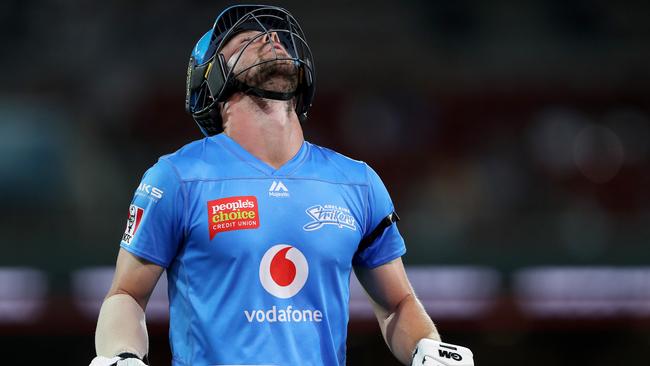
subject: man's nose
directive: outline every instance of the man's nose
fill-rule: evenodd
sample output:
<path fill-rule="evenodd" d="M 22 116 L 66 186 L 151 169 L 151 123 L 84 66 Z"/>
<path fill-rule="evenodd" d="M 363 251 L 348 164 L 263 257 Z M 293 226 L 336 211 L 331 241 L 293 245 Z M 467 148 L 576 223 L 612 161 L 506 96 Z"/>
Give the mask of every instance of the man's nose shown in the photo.
<path fill-rule="evenodd" d="M 268 32 L 264 34 L 263 38 L 263 42 L 265 43 L 269 42 L 278 43 L 280 42 L 277 32 Z"/>

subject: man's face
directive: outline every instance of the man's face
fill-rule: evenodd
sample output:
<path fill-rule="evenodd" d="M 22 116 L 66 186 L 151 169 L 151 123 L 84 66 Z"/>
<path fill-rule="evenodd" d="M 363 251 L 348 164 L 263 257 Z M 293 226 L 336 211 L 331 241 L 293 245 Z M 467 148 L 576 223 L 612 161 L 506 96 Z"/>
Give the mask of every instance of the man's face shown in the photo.
<path fill-rule="evenodd" d="M 287 60 L 290 56 L 281 43 L 276 33 L 262 34 L 258 31 L 244 31 L 236 35 L 228 41 L 221 51 L 230 69 L 234 66 L 233 74 L 237 75 L 237 79 L 252 87 L 278 92 L 291 92 L 296 89 L 298 82 L 298 69 L 291 60 Z M 280 59 L 276 61 L 268 61 Z M 260 65 L 252 66 L 260 63 Z"/>

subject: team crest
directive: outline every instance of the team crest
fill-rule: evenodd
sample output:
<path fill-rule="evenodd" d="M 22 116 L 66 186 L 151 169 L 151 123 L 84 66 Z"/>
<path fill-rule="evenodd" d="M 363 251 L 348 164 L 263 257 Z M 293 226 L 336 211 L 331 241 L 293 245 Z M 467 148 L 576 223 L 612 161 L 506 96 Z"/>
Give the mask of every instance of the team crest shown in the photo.
<path fill-rule="evenodd" d="M 326 225 L 334 225 L 339 227 L 337 228 L 347 228 L 356 231 L 356 222 L 348 208 L 327 204 L 329 205 L 317 205 L 307 208 L 305 213 L 313 220 L 302 227 L 306 231 L 312 231 L 317 230 Z"/>

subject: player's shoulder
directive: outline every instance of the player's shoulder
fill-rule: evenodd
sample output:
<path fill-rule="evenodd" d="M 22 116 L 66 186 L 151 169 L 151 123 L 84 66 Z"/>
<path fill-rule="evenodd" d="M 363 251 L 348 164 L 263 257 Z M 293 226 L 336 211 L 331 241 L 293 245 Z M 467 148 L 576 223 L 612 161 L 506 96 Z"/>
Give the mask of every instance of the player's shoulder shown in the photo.
<path fill-rule="evenodd" d="M 188 162 L 190 162 L 198 158 L 200 159 L 205 151 L 206 143 L 208 138 L 202 138 L 190 142 L 181 147 L 172 153 L 166 154 L 160 157 L 161 160 L 166 160 L 173 164 L 177 164 L 179 165 Z"/>
<path fill-rule="evenodd" d="M 332 149 L 311 143 L 309 142 L 314 162 L 319 165 L 321 170 L 318 174 L 324 174 L 327 170 L 328 166 L 331 170 L 331 174 L 347 181 L 349 183 L 366 185 L 368 180 L 368 174 L 371 169 L 366 162 L 349 157 Z"/>
<path fill-rule="evenodd" d="M 219 151 L 221 146 L 212 142 L 209 137 L 199 139 L 189 142 L 174 152 L 161 156 L 158 161 L 157 165 L 166 165 L 170 167 L 174 170 L 181 180 L 190 179 L 197 176 L 202 175 L 207 171 L 215 172 L 215 169 L 206 169 L 206 166 L 215 163 L 215 158 L 224 155 Z"/>

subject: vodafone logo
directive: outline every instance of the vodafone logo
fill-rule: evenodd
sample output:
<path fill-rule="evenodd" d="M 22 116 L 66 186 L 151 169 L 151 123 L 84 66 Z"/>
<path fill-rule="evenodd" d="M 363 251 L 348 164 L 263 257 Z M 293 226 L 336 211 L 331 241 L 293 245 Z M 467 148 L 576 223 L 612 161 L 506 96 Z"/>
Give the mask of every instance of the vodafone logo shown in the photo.
<path fill-rule="evenodd" d="M 308 263 L 302 252 L 293 246 L 285 244 L 279 244 L 269 248 L 263 256 L 260 264 L 259 275 L 261 283 L 265 290 L 277 298 L 287 299 L 297 294 L 305 285 L 308 275 Z M 270 308 L 262 309 L 247 309 L 243 311 L 247 323 L 292 323 L 307 322 L 320 323 L 327 317 L 322 310 L 311 308 L 294 308 L 293 304 L 282 308 L 274 305 Z"/>
<path fill-rule="evenodd" d="M 267 250 L 262 259 L 260 264 L 259 275 L 261 283 L 265 290 L 274 296 L 283 299 L 292 297 L 300 291 L 306 282 L 308 275 L 308 264 L 306 259 L 302 252 L 293 246 L 285 244 L 278 244 Z"/>

